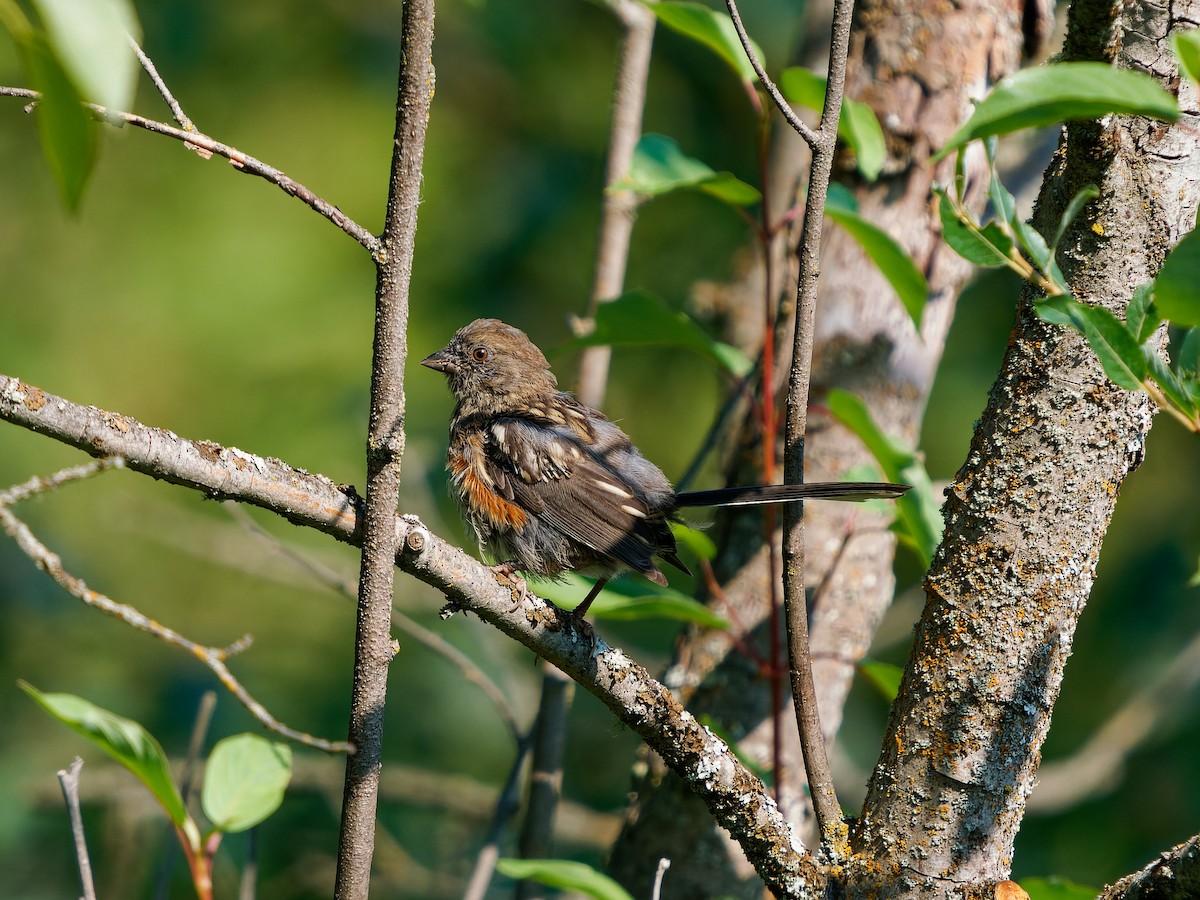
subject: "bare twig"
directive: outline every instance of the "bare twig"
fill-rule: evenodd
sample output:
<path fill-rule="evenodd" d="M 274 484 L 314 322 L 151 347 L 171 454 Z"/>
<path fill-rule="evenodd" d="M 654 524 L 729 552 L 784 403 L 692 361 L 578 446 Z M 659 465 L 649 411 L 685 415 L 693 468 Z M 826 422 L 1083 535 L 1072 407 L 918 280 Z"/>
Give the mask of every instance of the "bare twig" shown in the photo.
<path fill-rule="evenodd" d="M 493 704 L 518 743 L 522 740 L 522 731 L 513 708 L 503 690 L 471 658 L 440 636 L 393 607 L 392 612 L 392 624 L 458 669 L 463 679 L 476 685 Z M 229 500 L 225 504 L 226 511 L 245 528 L 267 543 L 276 551 L 298 567 L 307 571 L 327 586 L 353 601 L 357 594 L 357 581 L 344 577 L 309 554 L 299 552 L 262 528 L 242 507 Z"/>
<path fill-rule="evenodd" d="M 656 18 L 651 10 L 637 0 L 612 0 L 610 6 L 623 27 L 614 86 L 602 208 L 594 277 L 588 315 L 594 317 L 600 304 L 615 299 L 623 291 L 631 238 L 639 199 L 632 191 L 614 189 L 614 184 L 628 172 L 640 136 Z M 592 407 L 603 406 L 611 348 L 605 345 L 586 348 L 579 360 L 578 395 L 581 401 Z"/>
<path fill-rule="evenodd" d="M 1178 710 L 1181 699 L 1200 682 L 1200 633 L 1196 633 L 1180 652 L 1174 654 L 1169 665 L 1126 701 L 1076 752 L 1065 758 L 1043 763 L 1038 769 L 1038 782 L 1027 803 L 1029 812 L 1054 813 L 1069 808 L 1114 786 L 1121 776 L 1129 756 L 1172 714 Z"/>
<path fill-rule="evenodd" d="M 385 249 L 381 240 L 350 218 L 339 209 L 281 171 L 233 147 L 216 140 L 201 132 L 177 127 L 128 112 L 110 110 L 100 105 L 87 103 L 85 107 L 100 121 L 118 126 L 126 124 L 181 141 L 204 157 L 215 155 L 228 159 L 236 170 L 262 178 L 275 185 L 289 195 L 296 197 L 359 243 L 379 262 Z M 41 99 L 39 92 L 28 89 L 0 86 L 0 95 L 35 100 Z"/>
<path fill-rule="evenodd" d="M 542 686 L 537 719 L 533 728 L 532 761 L 527 809 L 520 837 L 520 854 L 524 859 L 551 857 L 554 819 L 561 792 L 563 761 L 566 743 L 566 721 L 573 695 L 573 683 L 561 670 L 549 663 L 544 663 Z M 545 896 L 544 885 L 527 879 L 517 883 L 516 894 L 517 900 L 534 900 Z"/>
<path fill-rule="evenodd" d="M 561 612 L 531 592 L 518 603 L 509 584 L 499 582 L 494 572 L 461 550 L 438 538 L 412 516 L 395 517 L 400 549 L 396 561 L 402 569 L 447 594 L 452 609 L 467 609 L 557 666 L 604 703 L 620 721 L 632 729 L 678 773 L 743 849 L 767 885 L 780 896 L 797 896 L 802 883 L 804 896 L 819 896 L 826 879 L 823 870 L 802 846 L 764 787 L 719 738 L 686 712 L 671 692 L 620 651 L 582 632 L 570 614 Z M 167 430 L 149 427 L 128 416 L 76 404 L 8 376 L 0 375 L 0 418 L 97 455 L 120 454 L 129 469 L 199 491 L 210 497 L 250 502 L 301 526 L 317 529 L 347 543 L 360 544 L 363 539 L 355 496 L 323 476 L 304 472 L 281 462 L 208 442 L 187 440 Z"/>
<path fill-rule="evenodd" d="M 404 369 L 406 360 L 409 300 L 425 141 L 435 81 L 433 62 L 434 0 L 408 0 L 403 8 L 396 120 L 382 252 L 378 255 L 370 409 L 366 458 L 366 497 L 363 509 L 363 535 L 349 736 L 359 751 L 348 759 L 341 820 L 335 896 L 338 900 L 366 900 L 373 852 L 388 670 L 394 652 L 391 632 L 394 567 L 399 538 L 395 523 L 404 440 Z"/>
<path fill-rule="evenodd" d="M 497 799 L 488 836 L 476 859 L 475 866 L 462 900 L 483 900 L 495 870 L 496 863 L 500 855 L 500 844 L 504 827 L 519 806 L 521 775 L 531 742 L 526 736 L 520 742 L 503 789 Z"/>
<path fill-rule="evenodd" d="M 797 289 L 796 316 L 787 404 L 784 478 L 789 483 L 801 483 L 804 477 L 804 446 L 811 375 L 816 294 L 825 203 L 831 173 L 844 88 L 853 0 L 835 0 L 826 94 L 819 129 L 814 133 L 795 116 L 766 76 L 742 25 L 734 0 L 727 0 L 728 9 L 754 68 L 790 125 L 808 142 L 813 152 L 799 249 L 800 267 Z M 789 504 L 785 509 L 784 565 L 785 608 L 793 701 L 816 819 L 825 844 L 833 848 L 844 831 L 821 729 L 809 650 L 807 605 L 805 601 L 804 564 L 803 504 Z"/>
<path fill-rule="evenodd" d="M 233 675 L 225 664 L 227 658 L 245 646 L 245 641 L 240 641 L 224 649 L 200 645 L 143 614 L 130 605 L 119 603 L 93 590 L 81 579 L 63 569 L 61 559 L 37 539 L 27 525 L 17 518 L 6 505 L 0 503 L 0 526 L 32 561 L 66 591 L 87 605 L 124 622 L 135 629 L 182 648 L 197 658 L 213 672 L 224 685 L 264 727 L 292 740 L 329 752 L 348 752 L 353 749 L 351 744 L 323 739 L 294 729 L 280 722 L 255 700 Z"/>
<path fill-rule="evenodd" d="M 96 900 L 96 895 L 89 855 L 84 832 L 79 799 L 79 774 L 84 762 L 77 755 L 68 768 L 57 772 L 64 800 L 67 806 L 71 829 L 76 852 L 76 858 L 84 900 Z"/>
<path fill-rule="evenodd" d="M 747 58 L 771 99 L 793 129 L 814 149 L 819 141 L 818 133 L 814 131 L 800 119 L 767 73 L 755 50 L 743 23 L 735 0 L 726 0 L 727 8 Z"/>
<path fill-rule="evenodd" d="M 35 495 L 54 490 L 69 482 L 86 478 L 110 469 L 123 467 L 124 461 L 119 457 L 104 457 L 78 466 L 65 468 L 49 476 L 34 476 L 25 482 L 0 490 L 0 506 L 8 506 L 25 500 Z"/>
<path fill-rule="evenodd" d="M 153 62 L 138 43 L 131 35 L 127 35 L 130 44 L 143 68 L 167 105 L 179 126 L 188 131 L 197 131 L 191 120 L 183 111 L 180 105 L 158 72 Z"/>

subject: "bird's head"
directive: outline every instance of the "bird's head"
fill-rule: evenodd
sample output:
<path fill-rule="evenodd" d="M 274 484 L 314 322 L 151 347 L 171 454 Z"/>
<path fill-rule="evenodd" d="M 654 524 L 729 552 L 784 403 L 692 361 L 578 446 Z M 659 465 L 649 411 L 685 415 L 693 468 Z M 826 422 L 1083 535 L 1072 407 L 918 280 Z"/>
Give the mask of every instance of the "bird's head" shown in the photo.
<path fill-rule="evenodd" d="M 446 375 L 450 387 L 461 407 L 497 411 L 506 404 L 517 403 L 556 391 L 557 382 L 544 355 L 521 330 L 495 319 L 478 319 L 458 330 L 445 347 L 422 360 L 421 364 Z"/>

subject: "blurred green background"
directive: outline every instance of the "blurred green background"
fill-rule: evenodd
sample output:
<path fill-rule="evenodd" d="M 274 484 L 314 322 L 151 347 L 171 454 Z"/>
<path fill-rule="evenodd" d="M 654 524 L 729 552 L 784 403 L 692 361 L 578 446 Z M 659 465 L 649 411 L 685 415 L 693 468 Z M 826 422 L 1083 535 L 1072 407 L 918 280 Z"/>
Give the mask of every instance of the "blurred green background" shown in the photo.
<path fill-rule="evenodd" d="M 64 214 L 20 100 L 0 99 L 0 371 L 66 397 L 360 484 L 369 374 L 374 269 L 358 245 L 277 189 L 141 130 L 106 131 L 98 168 L 78 216 Z M 442 379 L 415 364 L 476 315 L 504 317 L 549 349 L 568 340 L 567 316 L 583 312 L 592 272 L 617 27 L 597 3 L 443 2 L 434 53 L 439 76 L 427 151 L 413 294 L 402 510 L 417 512 L 440 533 L 471 546 L 446 495 L 442 464 L 450 400 Z M 0 566 L 0 897 L 73 897 L 76 877 L 54 771 L 82 753 L 85 783 L 115 803 L 88 802 L 85 810 L 101 896 L 148 896 L 171 835 L 141 801 L 136 786 L 15 688 L 20 677 L 45 690 L 73 692 L 146 724 L 173 755 L 184 751 L 199 696 L 214 680 L 188 657 L 78 605 L 2 539 Z M 256 643 L 232 665 L 250 691 L 287 724 L 334 739 L 344 735 L 354 626 L 353 605 L 318 584 L 197 494 L 119 471 L 21 505 L 17 511 L 88 585 L 210 645 L 226 645 L 249 631 Z M 287 172 L 373 231 L 380 229 L 392 132 L 400 5 L 264 2 L 229 9 L 214 3 L 142 5 L 145 46 L 197 127 Z M 1127 483 L 1046 748 L 1047 760 L 1068 754 L 1200 629 L 1196 591 L 1185 589 L 1200 547 L 1198 443 L 1164 417 L 1151 435 L 1148 461 Z M 1187 692 L 1109 793 L 1054 817 L 1029 816 L 1018 842 L 1015 874 L 1058 874 L 1099 886 L 1200 829 L 1200 700 Z M 431 783 L 458 775 L 498 787 L 512 759 L 513 743 L 492 707 L 444 661 L 406 638 L 393 666 L 386 738 L 390 764 L 420 767 Z M 754 121 L 738 84 L 702 50 L 659 31 L 645 129 L 673 135 L 689 154 L 755 181 Z M 683 353 L 617 351 L 607 410 L 671 476 L 689 463 L 720 398 L 721 380 L 706 362 Z M 933 478 L 948 479 L 959 465 L 1009 332 L 1014 283 L 996 275 L 979 280 L 962 302 L 926 428 L 924 448 Z M 682 308 L 696 279 L 730 279 L 746 227 L 709 197 L 676 195 L 643 208 L 627 279 Z M 381 812 L 383 896 L 458 896 L 492 813 L 486 793 L 472 816 L 393 796 Z M 261 831 L 262 897 L 329 896 L 341 765 L 297 749 L 308 776 Z M 576 694 L 564 795 L 601 812 L 622 809 L 636 740 L 587 695 Z M 532 656 L 463 614 L 441 623 L 437 593 L 401 576 L 396 605 L 463 649 L 496 678 L 526 722 L 534 712 L 540 676 Z M 0 485 L 81 461 L 83 455 L 11 426 L 0 427 Z M 887 713 L 882 700 L 863 687 L 854 692 L 842 743 L 864 774 L 872 765 Z M 799 39 L 795 4 L 764 0 L 745 12 L 774 66 Z M 350 549 L 251 512 L 271 532 L 351 577 L 358 565 Z M 675 627 L 603 626 L 652 670 L 668 658 Z M 212 739 L 257 726 L 232 699 L 221 695 Z M 217 893 L 230 896 L 245 836 L 228 838 Z M 0 84 L 24 85 L 11 43 L 0 35 Z M 169 119 L 151 86 L 141 84 L 137 112 Z M 565 842 L 560 853 L 599 864 L 602 846 Z M 917 608 L 899 604 L 892 629 L 906 636 Z M 572 381 L 573 356 L 551 355 L 565 385 Z M 906 588 L 920 582 L 912 560 L 899 560 Z M 190 896 L 178 864 L 172 896 Z M 881 654 L 902 663 L 903 639 Z"/>

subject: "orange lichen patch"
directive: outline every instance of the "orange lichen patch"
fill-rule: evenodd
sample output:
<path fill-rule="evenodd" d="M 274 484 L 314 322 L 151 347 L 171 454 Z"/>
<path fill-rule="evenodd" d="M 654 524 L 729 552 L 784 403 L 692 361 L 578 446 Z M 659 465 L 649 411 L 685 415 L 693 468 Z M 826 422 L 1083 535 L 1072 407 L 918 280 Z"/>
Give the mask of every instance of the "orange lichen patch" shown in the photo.
<path fill-rule="evenodd" d="M 478 515 L 498 526 L 504 526 L 520 530 L 526 524 L 527 516 L 521 508 L 497 494 L 471 465 L 463 453 L 451 454 L 449 466 L 452 475 L 461 495 L 472 514 Z"/>

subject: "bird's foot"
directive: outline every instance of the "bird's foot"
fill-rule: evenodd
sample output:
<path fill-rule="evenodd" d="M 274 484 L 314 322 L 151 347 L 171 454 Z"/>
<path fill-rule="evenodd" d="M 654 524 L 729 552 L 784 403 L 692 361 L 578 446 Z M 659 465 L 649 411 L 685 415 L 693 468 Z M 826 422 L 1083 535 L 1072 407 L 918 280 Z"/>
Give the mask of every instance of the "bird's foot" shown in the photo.
<path fill-rule="evenodd" d="M 512 609 L 516 609 L 525 601 L 528 591 L 527 583 L 524 577 L 519 574 L 519 568 L 515 562 L 507 561 L 489 567 L 495 575 L 498 581 L 507 582 L 513 592 L 514 597 Z"/>

